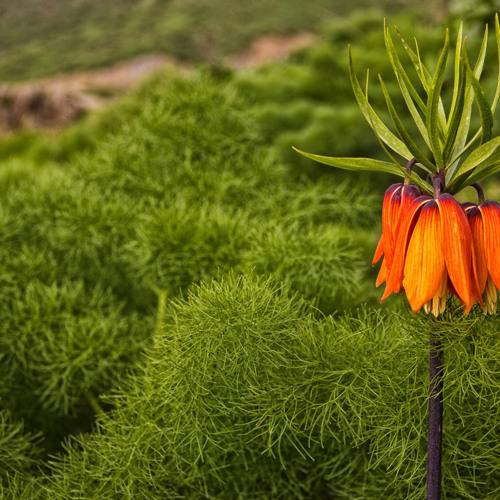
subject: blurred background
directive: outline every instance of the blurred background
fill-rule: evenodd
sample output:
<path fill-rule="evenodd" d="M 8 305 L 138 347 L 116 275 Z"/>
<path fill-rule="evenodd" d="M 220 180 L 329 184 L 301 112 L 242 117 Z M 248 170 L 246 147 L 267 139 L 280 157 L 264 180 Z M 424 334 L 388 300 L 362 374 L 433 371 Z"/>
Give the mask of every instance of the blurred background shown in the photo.
<path fill-rule="evenodd" d="M 332 26 L 341 27 L 345 34 L 345 46 L 352 32 L 357 30 L 351 15 L 377 10 L 381 25 L 382 18 L 403 13 L 417 15 L 421 25 L 436 28 L 453 18 L 462 17 L 479 24 L 491 17 L 496 7 L 496 0 L 425 0 L 418 2 L 406 0 L 358 0 L 347 3 L 339 0 L 284 1 L 272 0 L 111 0 L 104 3 L 97 0 L 21 0 L 17 2 L 0 2 L 0 129 L 9 130 L 38 127 L 60 127 L 72 122 L 87 111 L 102 107 L 108 98 L 133 86 L 156 69 L 169 65 L 186 70 L 201 64 L 217 64 L 233 67 L 255 66 L 286 55 L 298 48 L 328 39 Z M 346 57 L 343 51 L 338 57 Z"/>

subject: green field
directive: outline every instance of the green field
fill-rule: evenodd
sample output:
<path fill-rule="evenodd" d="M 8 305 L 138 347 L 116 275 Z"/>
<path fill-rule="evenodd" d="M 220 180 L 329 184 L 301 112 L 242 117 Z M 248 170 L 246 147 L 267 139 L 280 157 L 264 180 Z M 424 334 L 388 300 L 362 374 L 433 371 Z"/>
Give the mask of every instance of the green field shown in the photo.
<path fill-rule="evenodd" d="M 382 15 L 359 11 L 342 21 L 334 20 L 315 28 L 321 41 L 284 61 L 253 71 L 237 72 L 211 63 L 183 77 L 174 71 L 160 73 L 107 110 L 92 114 L 61 133 L 21 133 L 2 140 L 0 151 L 0 499 L 281 499 L 418 500 L 425 495 L 428 370 L 428 316 L 412 314 L 403 299 L 393 296 L 380 305 L 381 290 L 373 286 L 378 269 L 370 265 L 380 232 L 381 203 L 386 187 L 397 180 L 387 175 L 360 175 L 331 169 L 300 157 L 291 147 L 327 155 L 383 157 L 384 153 L 356 105 L 349 82 L 346 44 L 351 43 L 357 70 L 383 74 L 391 91 L 395 86 L 383 48 Z M 498 406 L 500 402 L 500 321 L 496 315 L 485 317 L 478 305 L 466 319 L 452 300 L 442 321 L 449 330 L 446 347 L 443 489 L 446 499 L 495 499 L 500 489 Z M 215 37 L 213 57 L 238 49 L 260 30 L 277 32 L 277 25 L 246 6 L 260 24 L 222 42 L 214 30 L 224 4 L 186 2 L 130 2 L 130 9 L 166 22 L 157 9 L 178 9 L 169 22 L 180 26 L 205 15 L 199 32 Z M 417 36 L 425 63 L 433 68 L 445 30 L 413 12 L 392 17 L 406 37 Z M 135 37 L 137 51 L 151 51 L 154 31 L 144 30 L 137 15 L 119 20 L 110 1 L 107 22 L 95 12 L 93 41 L 120 28 Z M 120 50 L 79 61 L 76 57 L 31 66 L 21 78 L 92 65 L 133 54 L 125 42 Z M 288 18 L 278 16 L 278 2 L 267 3 L 284 31 L 318 25 L 314 8 L 300 23 L 297 9 Z M 68 2 L 59 11 L 71 32 L 84 2 Z M 52 9 L 40 26 L 26 22 L 22 32 L 44 37 L 56 16 Z M 498 69 L 493 49 L 484 72 L 485 88 L 490 92 Z M 18 66 L 27 35 L 18 34 L 19 59 L 0 59 L 1 74 Z M 384 100 L 375 84 L 369 95 L 378 111 Z M 481 42 L 472 28 L 468 47 L 473 55 Z M 4 27 L 19 13 L 7 7 Z M 244 13 L 227 12 L 229 25 Z M 407 120 L 402 102 L 394 101 L 403 120 Z M 189 58 L 204 58 L 190 49 Z M 37 10 L 41 2 L 25 2 Z M 92 40 L 91 28 L 81 30 Z M 494 182 L 485 189 L 495 193 Z"/>

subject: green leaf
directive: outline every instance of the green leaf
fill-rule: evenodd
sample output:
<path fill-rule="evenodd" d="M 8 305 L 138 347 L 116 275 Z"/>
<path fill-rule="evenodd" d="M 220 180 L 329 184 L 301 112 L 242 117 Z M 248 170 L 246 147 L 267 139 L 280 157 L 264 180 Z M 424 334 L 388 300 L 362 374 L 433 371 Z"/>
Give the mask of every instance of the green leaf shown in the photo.
<path fill-rule="evenodd" d="M 404 178 L 406 175 L 406 170 L 402 166 L 383 161 L 367 158 L 356 158 L 334 157 L 323 156 L 305 152 L 293 147 L 294 150 L 306 157 L 324 164 L 345 170 L 356 171 L 383 172 L 399 176 Z M 418 175 L 412 173 L 410 177 L 413 182 L 426 192 L 432 192 L 430 186 L 422 181 Z"/>
<path fill-rule="evenodd" d="M 460 183 L 465 178 L 463 174 L 467 174 L 467 178 L 470 175 L 467 173 L 474 169 L 480 168 L 484 164 L 495 154 L 500 146 L 500 137 L 497 137 L 480 146 L 476 149 L 467 157 L 458 170 L 456 175 L 450 181 L 447 185 L 451 188 Z"/>
<path fill-rule="evenodd" d="M 440 138 L 440 134 L 441 124 L 439 114 L 440 95 L 444 76 L 445 69 L 449 51 L 449 32 L 446 30 L 445 42 L 438 61 L 435 73 L 430 86 L 428 97 L 426 123 L 429 134 L 429 138 L 431 145 L 431 149 L 434 156 L 437 168 L 442 169 L 444 165 L 443 162 L 442 150 Z"/>
<path fill-rule="evenodd" d="M 456 145 L 454 149 L 450 165 L 454 165 L 463 154 L 464 150 L 469 150 L 480 136 L 480 133 L 476 134 L 467 144 L 467 137 L 469 133 L 470 123 L 470 117 L 475 95 L 471 83 L 468 82 L 465 95 L 465 99 L 462 117 L 457 134 L 457 138 Z M 482 73 L 487 47 L 487 41 L 488 29 L 486 27 L 477 61 L 474 68 L 474 76 L 479 80 Z M 464 51 L 464 57 L 468 57 L 466 51 Z"/>
<path fill-rule="evenodd" d="M 467 86 L 467 82 L 465 65 L 462 57 L 459 65 L 455 67 L 455 74 L 454 91 L 452 109 L 447 127 L 445 143 L 443 149 L 443 159 L 446 166 L 456 144 L 460 124 L 462 121 L 462 116 L 465 99 L 465 93 Z"/>
<path fill-rule="evenodd" d="M 396 29 L 397 33 L 404 48 L 409 57 L 412 62 L 423 87 L 426 93 L 428 94 L 432 79 L 429 72 L 425 66 L 422 62 L 418 53 L 418 46 L 416 40 L 415 41 L 417 48 L 417 54 L 412 50 L 406 42 L 397 28 Z"/>
<path fill-rule="evenodd" d="M 395 74 L 397 78 L 402 94 L 408 109 L 420 132 L 426 144 L 431 149 L 426 126 L 417 108 L 418 105 L 425 117 L 426 111 L 426 106 L 413 86 L 400 61 L 391 38 L 388 27 L 385 31 L 385 38 L 387 51 Z M 414 99 L 417 105 L 415 106 Z"/>
<path fill-rule="evenodd" d="M 458 172 L 461 174 L 466 172 L 476 167 L 489 158 L 495 153 L 500 146 L 500 137 L 495 137 L 497 138 L 492 139 L 486 143 L 480 146 L 471 153 L 465 160 L 461 166 Z"/>
<path fill-rule="evenodd" d="M 423 87 L 427 95 L 429 95 L 432 83 L 432 78 L 428 70 L 421 60 L 417 40 L 414 39 L 415 42 L 416 52 L 413 51 L 405 41 L 401 34 L 396 28 L 397 33 L 404 48 L 411 60 L 416 70 Z M 444 138 L 444 134 L 443 131 L 446 125 L 446 118 L 441 97 L 439 97 L 438 104 L 438 113 L 440 122 L 439 133 L 440 138 Z"/>
<path fill-rule="evenodd" d="M 351 82 L 354 93 L 359 106 L 365 118 L 377 136 L 392 149 L 397 153 L 408 160 L 412 158 L 413 156 L 403 142 L 392 133 L 378 116 L 370 105 L 366 96 L 361 87 L 354 71 L 351 51 L 349 47 L 349 62 Z"/>
<path fill-rule="evenodd" d="M 382 77 L 379 74 L 379 78 L 383 92 L 389 112 L 396 128 L 401 138 L 417 161 L 427 168 L 430 172 L 435 172 L 437 167 L 429 160 L 425 156 L 413 140 L 406 130 L 395 109 Z"/>
<path fill-rule="evenodd" d="M 457 37 L 457 41 L 455 49 L 454 68 L 454 81 L 452 101 L 450 108 L 449 116 L 451 117 L 455 112 L 456 107 L 459 102 L 459 96 L 461 88 L 463 84 L 462 80 L 463 76 L 463 62 L 461 57 L 461 53 L 463 42 L 463 22 L 460 23 L 459 31 Z M 447 131 L 450 127 L 448 123 Z"/>
<path fill-rule="evenodd" d="M 475 182 L 478 182 L 487 177 L 499 171 L 500 171 L 500 155 L 496 154 L 493 159 L 491 158 L 476 169 L 468 172 L 454 179 L 453 183 L 448 186 L 446 190 L 452 194 L 456 193 Z"/>
<path fill-rule="evenodd" d="M 412 97 L 411 103 L 413 104 L 413 99 L 417 104 L 417 105 L 424 114 L 426 113 L 426 105 L 414 87 L 403 66 L 399 58 L 391 37 L 389 28 L 385 28 L 385 42 L 386 48 L 390 61 L 399 83 L 404 86 L 406 90 Z"/>
<path fill-rule="evenodd" d="M 405 173 L 404 169 L 401 167 L 399 168 L 393 164 L 388 162 L 367 158 L 355 158 L 333 157 L 323 156 L 305 152 L 293 147 L 293 149 L 302 155 L 313 160 L 341 169 L 359 171 L 375 171 L 388 173 L 404 177 Z"/>
<path fill-rule="evenodd" d="M 471 83 L 479 110 L 481 121 L 481 145 L 489 141 L 491 137 L 491 133 L 493 125 L 493 116 L 490 104 L 478 80 L 470 67 L 466 58 L 465 59 L 465 66 L 467 73 L 467 75 Z"/>
<path fill-rule="evenodd" d="M 492 104 L 492 111 L 494 114 L 500 95 L 500 26 L 499 21 L 498 14 L 495 14 L 495 35 L 497 48 L 498 66 L 498 71 L 497 84 L 495 93 Z"/>
<path fill-rule="evenodd" d="M 496 159 L 483 165 L 479 168 L 475 170 L 467 180 L 467 185 L 477 182 L 499 171 L 500 171 L 500 157 L 497 157 Z"/>

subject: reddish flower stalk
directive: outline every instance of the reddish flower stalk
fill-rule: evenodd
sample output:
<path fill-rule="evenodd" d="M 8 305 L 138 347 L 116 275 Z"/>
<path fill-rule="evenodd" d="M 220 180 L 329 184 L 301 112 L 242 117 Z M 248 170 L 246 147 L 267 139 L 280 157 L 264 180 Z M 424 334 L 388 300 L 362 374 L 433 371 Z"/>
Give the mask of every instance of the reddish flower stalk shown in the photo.
<path fill-rule="evenodd" d="M 436 317 L 444 311 L 449 293 L 456 295 L 464 306 L 464 314 L 468 313 L 477 300 L 489 312 L 496 311 L 497 288 L 500 284 L 500 266 L 494 257 L 495 251 L 500 245 L 500 205 L 488 200 L 479 206 L 469 203 L 462 206 L 448 193 L 442 193 L 444 186 L 444 176 L 440 171 L 433 178 L 434 197 L 420 195 L 420 191 L 407 183 L 390 186 L 385 195 L 383 209 L 383 233 L 375 254 L 374 263 L 385 256 L 377 280 L 377 286 L 386 281 L 386 287 L 382 301 L 392 293 L 399 293 L 404 290 L 413 312 L 417 312 L 422 308 Z M 431 326 L 430 345 L 430 384 L 427 463 L 427 500 L 439 500 L 441 495 L 441 467 L 443 400 L 443 346 Z"/>

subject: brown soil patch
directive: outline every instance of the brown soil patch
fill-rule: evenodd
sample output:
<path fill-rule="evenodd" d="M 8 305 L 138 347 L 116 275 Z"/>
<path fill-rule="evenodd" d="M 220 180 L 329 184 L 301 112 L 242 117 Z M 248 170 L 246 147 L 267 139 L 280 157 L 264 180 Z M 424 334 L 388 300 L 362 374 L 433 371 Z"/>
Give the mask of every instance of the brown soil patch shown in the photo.
<path fill-rule="evenodd" d="M 60 128 L 68 125 L 90 110 L 102 108 L 110 103 L 112 96 L 132 88 L 156 71 L 165 68 L 171 67 L 183 72 L 189 72 L 191 67 L 164 55 L 146 55 L 105 68 L 60 75 L 33 82 L 18 84 L 0 84 L 0 131 L 14 131 L 22 129 Z M 282 59 L 295 51 L 310 45 L 314 39 L 313 35 L 305 32 L 289 36 L 264 36 L 254 41 L 244 53 L 225 58 L 221 63 L 235 69 L 254 68 L 266 63 Z"/>
<path fill-rule="evenodd" d="M 227 58 L 225 62 L 228 66 L 236 69 L 247 68 L 254 68 L 263 64 L 282 59 L 296 51 L 311 45 L 316 37 L 309 33 L 299 33 L 292 36 L 264 36 L 255 40 L 244 53 Z"/>

